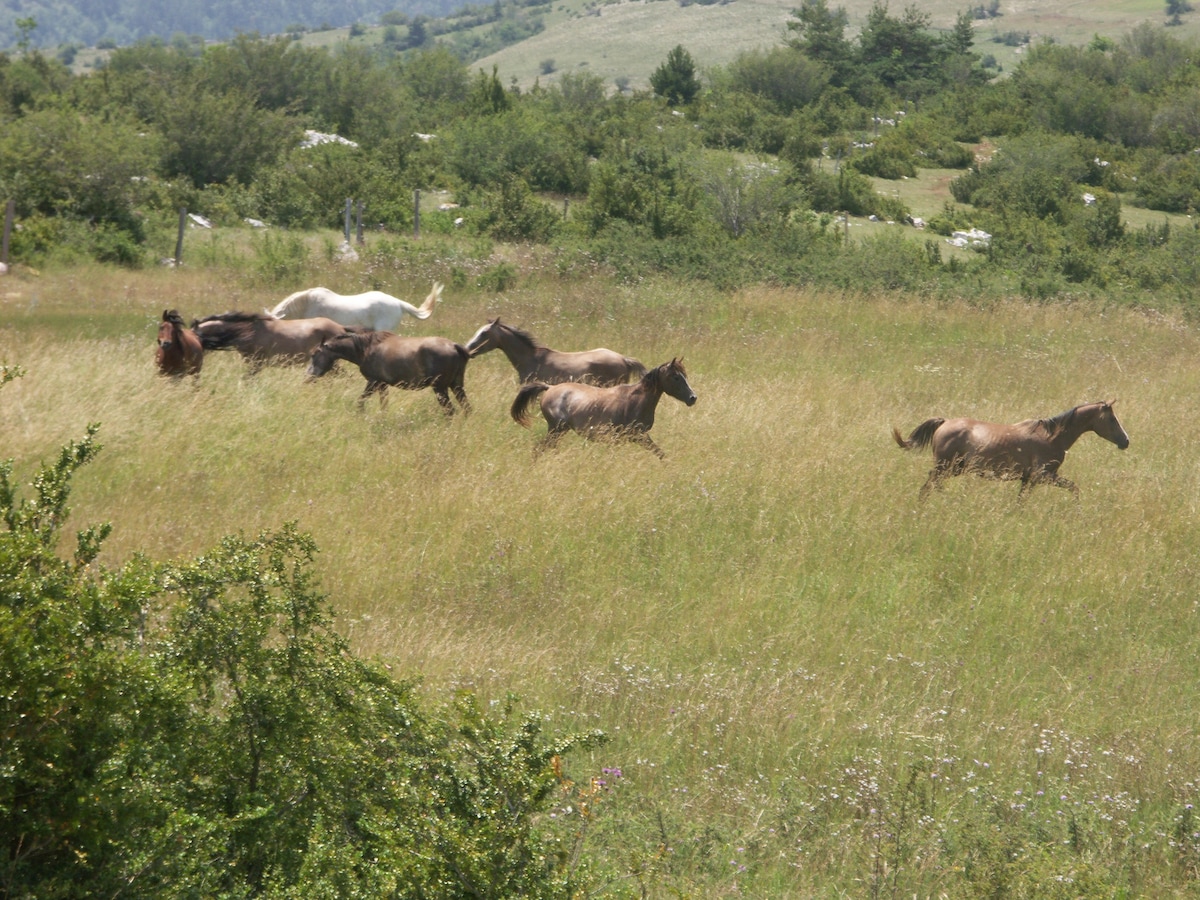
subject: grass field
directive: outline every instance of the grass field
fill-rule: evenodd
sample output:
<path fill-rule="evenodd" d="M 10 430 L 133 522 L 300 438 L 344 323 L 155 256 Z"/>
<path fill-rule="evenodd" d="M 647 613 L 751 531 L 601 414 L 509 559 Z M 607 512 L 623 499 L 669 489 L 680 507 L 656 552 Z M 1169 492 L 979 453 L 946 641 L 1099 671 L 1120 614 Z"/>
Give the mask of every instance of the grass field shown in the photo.
<path fill-rule="evenodd" d="M 541 422 L 529 433 L 508 418 L 516 376 L 499 352 L 471 361 L 466 378 L 474 414 L 444 419 L 430 393 L 393 393 L 388 410 L 354 408 L 363 381 L 355 370 L 304 385 L 300 369 L 278 367 L 248 378 L 233 355 L 209 354 L 198 386 L 161 380 L 152 371 L 154 323 L 167 305 L 191 317 L 233 308 L 259 310 L 300 285 L 255 288 L 230 269 L 129 272 L 101 268 L 0 280 L 0 359 L 27 372 L 0 392 L 0 457 L 12 457 L 22 481 L 90 421 L 101 421 L 102 455 L 75 480 L 73 526 L 112 521 L 104 558 L 196 556 L 230 532 L 256 533 L 294 519 L 318 541 L 320 580 L 355 647 L 423 680 L 431 697 L 466 687 L 493 701 L 513 690 L 558 729 L 601 727 L 613 740 L 590 757 L 569 760 L 577 784 L 607 770 L 579 822 L 612 896 L 1195 896 L 1200 840 L 1190 812 L 1200 790 L 1196 665 L 1199 650 L 1200 340 L 1193 325 L 1161 314 L 1069 305 L 948 303 L 756 289 L 730 296 L 693 284 L 527 278 L 501 296 L 450 287 L 432 318 L 404 330 L 465 339 L 497 314 L 562 350 L 607 345 L 653 365 L 682 354 L 700 401 L 691 409 L 664 398 L 653 433 L 666 461 L 637 448 L 569 441 L 534 459 Z M 961 479 L 919 505 L 929 456 L 899 451 L 889 435 L 938 414 L 1012 421 L 1111 398 L 1132 441 L 1127 452 L 1085 435 L 1063 465 L 1081 495 L 1040 487 L 1018 505 L 1016 485 Z M 316 279 L 349 292 L 360 273 L 333 267 Z M 418 300 L 429 288 L 414 281 L 391 291 Z"/>
<path fill-rule="evenodd" d="M 648 0 L 600 3 L 593 0 L 570 0 L 555 4 L 556 15 L 547 19 L 545 31 L 476 62 L 476 66 L 488 72 L 495 64 L 503 81 L 513 80 L 523 88 L 552 83 L 565 72 L 586 71 L 610 82 L 623 77 L 632 88 L 648 88 L 650 76 L 674 46 L 683 44 L 701 70 L 729 63 L 743 52 L 780 45 L 787 37 L 786 27 L 796 3 L 791 0 L 739 0 L 709 4 Z M 1027 35 L 1032 42 L 1050 40 L 1073 45 L 1087 44 L 1097 35 L 1117 39 L 1145 20 L 1159 26 L 1167 20 L 1163 4 L 1154 0 L 1110 0 L 1084 3 L 1079 0 L 1002 2 L 998 17 L 976 21 L 975 52 L 993 57 L 1004 72 L 1018 66 L 1022 50 L 997 40 L 1010 33 Z M 951 0 L 928 0 L 913 5 L 930 16 L 933 28 L 949 30 L 965 7 Z M 850 20 L 849 35 L 857 33 L 872 6 L 874 0 L 849 0 L 829 6 L 845 8 Z M 1178 39 L 1191 39 L 1200 33 L 1200 19 L 1191 14 L 1169 32 Z M 545 75 L 540 63 L 553 59 L 556 72 Z M 892 4 L 890 14 L 900 16 L 903 4 Z"/>

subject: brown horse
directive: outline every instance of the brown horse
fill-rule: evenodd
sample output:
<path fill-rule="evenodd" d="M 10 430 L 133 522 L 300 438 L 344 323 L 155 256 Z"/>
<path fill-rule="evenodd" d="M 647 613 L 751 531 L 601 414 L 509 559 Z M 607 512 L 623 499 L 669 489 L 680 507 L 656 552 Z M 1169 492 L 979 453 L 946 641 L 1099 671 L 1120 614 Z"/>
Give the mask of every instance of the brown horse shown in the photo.
<path fill-rule="evenodd" d="M 1078 492 L 1077 485 L 1057 473 L 1067 452 L 1084 433 L 1092 431 L 1124 451 L 1130 440 L 1114 414 L 1113 401 L 1083 404 L 1046 419 L 1029 419 L 1010 425 L 982 422 L 967 418 L 946 419 L 932 418 L 918 425 L 906 441 L 894 427 L 892 436 L 902 449 L 918 449 L 932 444 L 935 464 L 918 495 L 924 500 L 931 488 L 940 487 L 945 478 L 971 472 L 990 477 L 1021 480 L 1020 496 L 1035 484 L 1046 483 Z"/>
<path fill-rule="evenodd" d="M 173 309 L 163 310 L 158 332 L 155 359 L 160 374 L 178 379 L 187 374 L 198 378 L 203 362 L 203 347 L 200 339 L 194 331 L 186 328 L 179 312 Z"/>
<path fill-rule="evenodd" d="M 310 378 L 320 377 L 330 370 L 337 359 L 344 359 L 356 364 L 368 382 L 358 402 L 360 407 L 372 393 L 379 393 L 381 409 L 386 407 L 388 385 L 413 390 L 431 387 L 443 409 L 450 415 L 455 411 L 449 397 L 451 391 L 465 412 L 470 413 L 470 405 L 463 388 L 465 369 L 470 356 L 464 347 L 444 337 L 402 337 L 389 332 L 368 331 L 359 333 L 347 333 L 322 342 L 312 353 L 307 373 Z"/>
<path fill-rule="evenodd" d="M 292 320 L 280 320 L 267 315 L 239 312 L 231 312 L 198 319 L 191 324 L 206 351 L 236 349 L 247 362 L 251 373 L 257 372 L 265 362 L 302 362 L 322 341 L 347 333 L 347 328 L 327 318 L 311 318 Z"/>
<path fill-rule="evenodd" d="M 665 455 L 649 436 L 658 403 L 664 393 L 690 406 L 696 403 L 697 397 L 688 382 L 682 360 L 676 358 L 647 372 L 637 383 L 603 387 L 582 383 L 561 383 L 553 386 L 542 382 L 534 382 L 521 388 L 510 410 L 512 418 L 524 427 L 530 426 L 528 407 L 541 395 L 540 407 L 549 429 L 538 450 L 551 446 L 567 431 L 573 430 L 587 438 L 612 438 L 630 440 L 652 451 L 662 459 Z"/>
<path fill-rule="evenodd" d="M 603 386 L 625 384 L 633 377 L 641 378 L 646 372 L 646 368 L 641 362 L 604 348 L 575 352 L 558 351 L 543 346 L 528 332 L 503 324 L 497 317 L 481 327 L 466 345 L 472 357 L 500 348 L 515 368 L 522 384 L 536 381 L 548 384 L 568 382 L 585 382 Z"/>

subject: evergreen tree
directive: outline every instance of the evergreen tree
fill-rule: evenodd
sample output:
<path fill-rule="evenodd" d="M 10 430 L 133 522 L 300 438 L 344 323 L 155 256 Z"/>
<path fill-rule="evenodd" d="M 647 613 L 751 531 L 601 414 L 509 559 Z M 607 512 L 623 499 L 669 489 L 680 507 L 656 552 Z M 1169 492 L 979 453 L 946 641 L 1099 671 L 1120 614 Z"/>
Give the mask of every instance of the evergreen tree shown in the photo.
<path fill-rule="evenodd" d="M 692 57 L 682 45 L 678 45 L 669 52 L 666 61 L 650 76 L 650 83 L 656 94 L 665 98 L 670 106 L 685 105 L 691 102 L 699 92 L 701 85 L 696 76 L 696 68 Z"/>

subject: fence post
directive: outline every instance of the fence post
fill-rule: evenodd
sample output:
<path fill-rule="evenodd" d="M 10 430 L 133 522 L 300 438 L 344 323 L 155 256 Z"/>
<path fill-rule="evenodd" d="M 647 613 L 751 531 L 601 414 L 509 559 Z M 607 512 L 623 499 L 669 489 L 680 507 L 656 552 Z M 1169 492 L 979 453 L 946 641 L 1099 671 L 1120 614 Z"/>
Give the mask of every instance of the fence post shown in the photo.
<path fill-rule="evenodd" d="M 182 263 L 182 253 L 187 216 L 187 212 L 186 207 L 180 207 L 177 237 L 174 262 L 175 267 L 179 267 Z"/>
<path fill-rule="evenodd" d="M 6 204 L 5 216 L 3 230 L 2 241 L 0 241 L 0 263 L 7 267 L 9 262 L 9 258 L 10 238 L 15 216 L 15 200 L 9 199 Z"/>
<path fill-rule="evenodd" d="M 344 219 L 344 241 L 349 244 L 350 236 L 351 214 L 353 200 L 351 198 L 347 198 L 345 202 Z"/>
<path fill-rule="evenodd" d="M 420 190 L 414 190 L 414 238 L 419 237 L 420 231 Z"/>
<path fill-rule="evenodd" d="M 357 230 L 356 235 L 358 245 L 364 245 L 363 219 L 364 202 L 360 200 L 357 204 Z"/>

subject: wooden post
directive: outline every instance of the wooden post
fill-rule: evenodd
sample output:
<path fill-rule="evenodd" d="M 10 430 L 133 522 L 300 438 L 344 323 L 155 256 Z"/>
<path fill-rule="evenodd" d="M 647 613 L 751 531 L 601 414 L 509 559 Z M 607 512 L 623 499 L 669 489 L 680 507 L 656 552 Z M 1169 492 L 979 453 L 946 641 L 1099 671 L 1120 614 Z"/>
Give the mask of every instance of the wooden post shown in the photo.
<path fill-rule="evenodd" d="M 7 266 L 9 262 L 9 258 L 10 238 L 15 217 L 15 200 L 9 199 L 6 204 L 5 216 L 3 228 L 2 240 L 0 240 L 0 262 Z"/>
<path fill-rule="evenodd" d="M 364 202 L 360 200 L 357 204 L 357 224 L 356 237 L 358 245 L 363 245 L 364 243 L 363 220 Z"/>
<path fill-rule="evenodd" d="M 563 205 L 563 217 L 564 221 L 568 219 L 569 207 L 569 198 L 564 198 Z"/>
<path fill-rule="evenodd" d="M 187 218 L 187 212 L 186 207 L 180 207 L 177 238 L 174 262 L 175 267 L 181 266 L 182 262 L 182 251 Z"/>
<path fill-rule="evenodd" d="M 420 190 L 414 190 L 414 229 L 413 234 L 415 238 L 419 237 L 420 231 Z"/>
<path fill-rule="evenodd" d="M 348 197 L 345 202 L 344 221 L 344 241 L 349 244 L 350 236 L 351 214 L 353 201 Z"/>

